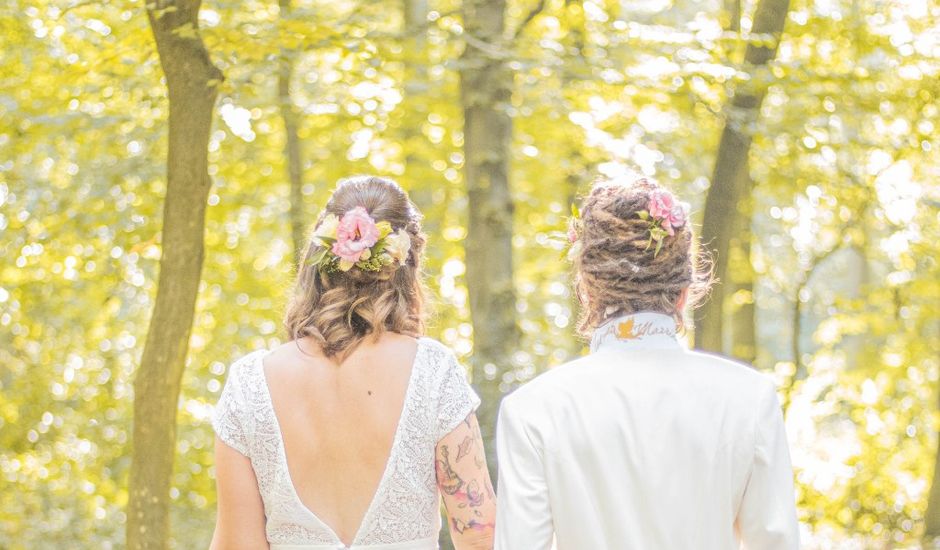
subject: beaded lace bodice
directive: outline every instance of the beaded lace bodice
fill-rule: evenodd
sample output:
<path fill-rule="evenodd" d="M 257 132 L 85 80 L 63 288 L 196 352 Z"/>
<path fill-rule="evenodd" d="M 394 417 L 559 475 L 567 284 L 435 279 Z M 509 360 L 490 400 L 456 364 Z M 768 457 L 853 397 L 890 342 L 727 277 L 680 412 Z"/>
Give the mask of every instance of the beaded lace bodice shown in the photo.
<path fill-rule="evenodd" d="M 440 527 L 439 494 L 436 482 L 434 462 L 436 443 L 468 416 L 479 405 L 479 399 L 467 382 L 465 372 L 450 349 L 434 339 L 420 338 L 401 414 L 385 470 L 353 542 L 353 546 L 392 544 L 436 537 Z M 273 544 L 343 545 L 334 531 L 302 504 L 289 475 L 283 441 L 262 367 L 262 360 L 270 352 L 260 349 L 239 359 L 230 366 L 227 380 L 212 417 L 213 427 L 222 441 L 251 460 L 264 506 L 267 538 Z"/>

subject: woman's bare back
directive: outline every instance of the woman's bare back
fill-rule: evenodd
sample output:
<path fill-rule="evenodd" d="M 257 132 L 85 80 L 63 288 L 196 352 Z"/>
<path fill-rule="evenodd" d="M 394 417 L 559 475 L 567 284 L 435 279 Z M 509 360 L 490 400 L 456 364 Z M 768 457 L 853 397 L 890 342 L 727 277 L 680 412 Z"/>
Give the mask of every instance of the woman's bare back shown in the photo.
<path fill-rule="evenodd" d="M 442 500 L 447 511 L 452 539 L 458 549 L 491 547 L 494 527 L 495 500 L 485 463 L 482 438 L 474 412 L 480 402 L 452 348 L 426 335 L 422 263 L 427 237 L 421 229 L 421 214 L 398 183 L 380 177 L 362 176 L 342 180 L 321 211 L 298 263 L 296 281 L 284 316 L 286 333 L 296 340 L 272 350 L 258 349 L 232 362 L 211 419 L 216 438 L 217 523 L 212 545 L 214 549 L 244 548 L 408 548 L 430 550 L 438 547 Z M 322 343 L 297 336 L 316 332 L 329 336 Z"/>
<path fill-rule="evenodd" d="M 377 342 L 367 338 L 341 363 L 324 356 L 314 341 L 309 339 L 289 342 L 273 350 L 264 360 L 264 373 L 284 443 L 290 477 L 301 502 L 344 541 L 353 540 L 383 476 L 404 405 L 417 349 L 416 339 L 403 335 L 385 332 Z"/>

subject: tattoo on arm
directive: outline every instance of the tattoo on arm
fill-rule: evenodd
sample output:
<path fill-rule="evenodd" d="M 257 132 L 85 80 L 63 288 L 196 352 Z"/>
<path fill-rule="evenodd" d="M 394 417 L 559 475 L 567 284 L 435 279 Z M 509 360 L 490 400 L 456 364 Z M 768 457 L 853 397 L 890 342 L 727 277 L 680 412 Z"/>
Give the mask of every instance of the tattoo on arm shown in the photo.
<path fill-rule="evenodd" d="M 437 478 L 440 486 L 443 492 L 448 495 L 454 495 L 463 487 L 464 482 L 460 477 L 453 469 L 449 459 L 449 447 L 443 444 L 440 451 L 442 458 L 436 461 Z"/>
<path fill-rule="evenodd" d="M 450 451 L 448 445 L 441 445 L 441 459 L 437 460 L 437 474 L 439 485 L 445 494 L 455 497 L 459 508 L 469 507 L 474 508 L 482 505 L 485 497 L 493 498 L 493 491 L 491 483 L 487 481 L 482 489 L 478 480 L 472 479 L 468 484 L 454 469 L 450 462 Z"/>
<path fill-rule="evenodd" d="M 454 532 L 460 534 L 486 531 L 494 528 L 491 508 L 495 503 L 495 493 L 485 469 L 483 454 L 482 436 L 478 426 L 474 425 L 469 418 L 466 422 L 470 432 L 457 445 L 442 442 L 439 447 L 436 469 L 438 484 L 445 495 L 451 526 Z M 470 461 L 463 460 L 470 455 L 474 459 Z"/>
<path fill-rule="evenodd" d="M 467 531 L 482 531 L 495 528 L 495 524 L 491 522 L 483 523 L 478 522 L 474 519 L 470 519 L 470 521 L 466 523 L 459 519 L 455 518 L 451 518 L 451 523 L 455 531 L 462 534 Z"/>
<path fill-rule="evenodd" d="M 464 457 L 469 454 L 472 448 L 474 441 L 470 436 L 466 436 L 463 441 L 459 444 L 458 449 L 458 453 L 455 461 L 460 461 Z"/>

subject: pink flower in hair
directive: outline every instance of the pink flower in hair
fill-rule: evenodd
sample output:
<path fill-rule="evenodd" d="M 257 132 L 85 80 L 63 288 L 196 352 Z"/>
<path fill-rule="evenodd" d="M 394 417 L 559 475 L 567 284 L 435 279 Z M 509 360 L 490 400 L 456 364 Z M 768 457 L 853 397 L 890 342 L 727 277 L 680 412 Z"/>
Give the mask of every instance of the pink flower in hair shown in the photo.
<path fill-rule="evenodd" d="M 340 220 L 336 232 L 336 241 L 332 246 L 332 252 L 338 256 L 349 266 L 363 258 L 364 252 L 366 259 L 369 255 L 369 250 L 379 239 L 379 230 L 374 219 L 369 214 L 365 208 L 360 206 L 347 211 Z"/>
<path fill-rule="evenodd" d="M 659 220 L 667 218 L 675 205 L 674 197 L 668 191 L 657 189 L 650 194 L 650 198 L 648 206 L 648 211 L 652 217 Z"/>
<path fill-rule="evenodd" d="M 650 216 L 661 223 L 662 228 L 671 236 L 675 234 L 674 230 L 682 227 L 686 221 L 686 217 L 685 210 L 682 204 L 675 200 L 674 196 L 669 191 L 658 189 L 651 192 L 648 208 Z"/>
<path fill-rule="evenodd" d="M 677 229 L 683 227 L 686 222 L 686 206 L 682 203 L 676 203 L 670 211 L 668 216 L 664 221 L 663 226 L 669 225 L 673 229 Z"/>

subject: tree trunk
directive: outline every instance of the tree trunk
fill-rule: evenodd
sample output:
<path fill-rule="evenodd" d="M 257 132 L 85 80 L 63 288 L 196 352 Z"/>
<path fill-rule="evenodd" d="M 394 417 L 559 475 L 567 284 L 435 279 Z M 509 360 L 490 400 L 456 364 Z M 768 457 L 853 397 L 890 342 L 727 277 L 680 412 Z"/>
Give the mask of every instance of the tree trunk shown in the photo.
<path fill-rule="evenodd" d="M 851 253 L 847 258 L 845 267 L 846 281 L 850 286 L 846 294 L 846 298 L 853 300 L 863 299 L 870 290 L 872 282 L 872 267 L 866 252 L 867 243 L 873 242 L 872 230 L 867 224 L 863 224 L 861 230 L 864 235 L 863 244 L 852 248 Z M 844 353 L 846 364 L 846 370 L 857 370 L 867 364 L 867 359 L 864 355 L 866 347 L 871 345 L 870 336 L 863 334 L 848 334 L 841 337 L 840 345 Z M 869 310 L 874 308 L 869 304 L 862 309 Z"/>
<path fill-rule="evenodd" d="M 403 28 L 402 50 L 404 67 L 402 89 L 403 97 L 400 122 L 401 144 L 406 153 L 404 159 L 405 169 L 403 181 L 413 201 L 419 209 L 426 212 L 435 205 L 435 193 L 440 187 L 429 183 L 439 181 L 440 175 L 430 164 L 440 156 L 437 148 L 429 144 L 421 128 L 427 121 L 429 110 L 429 96 L 430 84 L 428 76 L 427 31 L 428 0 L 402 0 Z M 440 227 L 435 216 L 424 219 L 424 229 L 427 234 L 435 235 L 440 233 Z M 439 155 L 428 157 L 428 152 Z"/>
<path fill-rule="evenodd" d="M 298 118 L 290 92 L 290 84 L 294 67 L 293 58 L 295 52 L 282 49 L 278 67 L 278 101 L 285 132 L 285 151 L 290 192 L 289 216 L 295 265 L 300 263 L 306 243 L 306 227 L 308 223 L 304 210 L 301 146 L 298 129 Z M 280 15 L 281 19 L 288 19 L 291 11 L 291 0 L 279 0 Z"/>
<path fill-rule="evenodd" d="M 938 442 L 938 447 L 935 459 L 934 471 L 927 506 L 925 513 L 925 525 L 924 536 L 928 543 L 940 536 L 940 442 Z M 938 441 L 940 441 L 940 432 L 938 432 Z M 940 409 L 940 403 L 938 403 L 938 409 Z"/>
<path fill-rule="evenodd" d="M 806 272 L 797 284 L 793 297 L 793 305 L 791 323 L 791 331 L 790 352 L 793 359 L 793 371 L 781 389 L 782 397 L 781 407 L 785 416 L 792 402 L 794 392 L 797 382 L 802 378 L 802 361 L 801 340 L 800 336 L 803 330 L 803 302 L 801 297 L 804 289 L 808 289 L 810 278 L 815 265 L 810 270 Z"/>
<path fill-rule="evenodd" d="M 783 395 L 782 406 L 785 415 L 792 400 L 792 393 L 797 382 L 807 377 L 808 373 L 805 365 L 802 360 L 803 354 L 801 336 L 804 329 L 803 317 L 805 313 L 803 295 L 810 292 L 812 278 L 818 268 L 841 249 L 844 238 L 845 229 L 843 229 L 843 235 L 832 248 L 822 253 L 814 255 L 807 269 L 798 276 L 793 295 L 793 309 L 791 321 L 791 336 L 790 347 L 794 365 L 792 375 L 781 389 Z"/>
<path fill-rule="evenodd" d="M 751 243 L 753 236 L 751 229 L 751 222 L 753 214 L 752 182 L 749 176 L 745 174 L 746 183 L 745 192 L 746 198 L 741 205 L 743 211 L 737 217 L 738 227 L 734 232 L 737 236 L 732 242 L 731 260 L 734 268 L 730 276 L 732 302 L 731 355 L 752 365 L 756 360 L 756 337 L 754 287 L 755 273 L 751 259 Z"/>
<path fill-rule="evenodd" d="M 762 41 L 748 43 L 745 54 L 745 64 L 751 68 L 752 84 L 746 89 L 737 90 L 726 113 L 726 119 L 719 146 L 710 188 L 705 201 L 702 235 L 703 246 L 713 250 L 715 265 L 715 274 L 719 281 L 712 292 L 711 298 L 696 311 L 696 346 L 703 349 L 721 352 L 723 347 L 723 309 L 726 293 L 730 242 L 734 228 L 738 226 L 739 204 L 745 196 L 747 158 L 752 140 L 752 134 L 767 87 L 766 80 L 756 73 L 774 58 L 784 26 L 790 0 L 759 0 L 751 34 L 768 34 L 774 37 L 772 44 L 766 45 Z"/>
<path fill-rule="evenodd" d="M 756 322 L 754 295 L 754 283 L 755 275 L 752 264 L 748 261 L 741 263 L 741 271 L 735 273 L 733 282 L 736 301 L 732 310 L 731 347 L 731 355 L 752 365 L 757 359 Z M 749 259 L 750 255 L 750 235 L 740 240 L 738 253 L 744 258 Z"/>
<path fill-rule="evenodd" d="M 169 101 L 169 136 L 167 170 L 168 179 L 162 224 L 162 251 L 156 299 L 139 368 L 134 381 L 133 458 L 131 467 L 126 536 L 129 549 L 163 549 L 168 547 L 169 527 L 169 493 L 175 451 L 176 421 L 181 379 L 185 364 L 203 259 L 204 217 L 211 182 L 208 172 L 207 149 L 218 86 L 224 75 L 213 65 L 198 33 L 199 0 L 164 1 L 148 4 L 147 12 L 167 84 Z"/>
<path fill-rule="evenodd" d="M 741 0 L 724 0 L 724 12 L 723 17 L 727 17 L 728 21 L 724 26 L 725 30 L 733 32 L 740 32 L 740 23 L 742 12 Z"/>
<path fill-rule="evenodd" d="M 468 231 L 465 243 L 467 269 L 466 274 L 474 337 L 473 380 L 483 401 L 478 413 L 482 433 L 487 444 L 487 460 L 495 482 L 496 461 L 494 438 L 495 421 L 501 394 L 500 385 L 504 374 L 512 370 L 511 357 L 518 347 L 520 333 L 517 322 L 516 295 L 513 283 L 513 207 L 509 186 L 509 157 L 511 142 L 512 122 L 509 113 L 512 75 L 506 63 L 504 46 L 505 0 L 464 0 L 464 24 L 467 35 L 466 47 L 461 60 L 460 83 L 464 122 L 465 174 L 468 197 Z"/>
<path fill-rule="evenodd" d="M 427 42 L 426 38 L 427 28 L 428 0 L 403 0 L 402 6 L 404 18 L 405 41 L 406 47 L 410 49 L 412 54 L 422 54 Z M 422 93 L 426 91 L 427 81 L 427 63 L 409 63 L 406 69 L 407 75 L 405 84 L 406 92 L 417 93 Z"/>
<path fill-rule="evenodd" d="M 566 20 L 562 23 L 568 26 L 568 35 L 563 43 L 568 51 L 565 61 L 561 80 L 562 92 L 570 89 L 575 82 L 574 72 L 582 70 L 590 62 L 585 58 L 586 34 L 583 0 L 565 0 L 565 8 Z M 565 177 L 566 207 L 577 203 L 580 191 L 587 186 L 593 167 L 582 153 L 583 143 L 575 143 L 572 139 L 571 146 L 567 153 L 567 159 L 571 166 Z M 581 305 L 574 287 L 570 268 L 566 274 L 568 285 L 570 289 L 568 304 L 571 314 L 570 327 L 573 336 Z M 585 346 L 583 341 L 577 337 L 569 337 L 568 352 L 569 359 L 573 359 L 580 355 Z M 579 129 L 565 118 L 565 123 L 574 136 L 579 135 Z M 568 105 L 568 109 L 575 110 L 572 105 Z"/>

